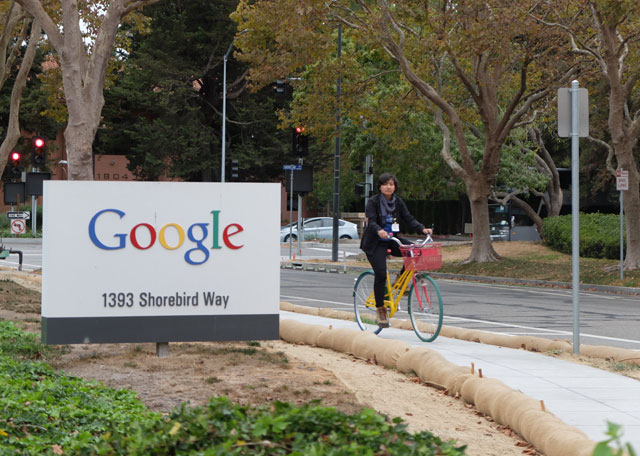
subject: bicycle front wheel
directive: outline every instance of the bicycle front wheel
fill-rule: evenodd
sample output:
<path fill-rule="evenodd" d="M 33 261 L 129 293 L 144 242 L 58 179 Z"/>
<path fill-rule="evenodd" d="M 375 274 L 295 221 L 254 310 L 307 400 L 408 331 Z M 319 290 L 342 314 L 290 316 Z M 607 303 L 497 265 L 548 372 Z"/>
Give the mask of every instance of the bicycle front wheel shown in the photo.
<path fill-rule="evenodd" d="M 410 318 L 413 328 L 418 338 L 425 342 L 433 342 L 438 336 L 442 327 L 443 315 L 443 306 L 440 291 L 434 280 L 427 274 L 416 273 L 415 277 L 415 281 L 410 290 L 408 298 L 408 306 Z"/>
<path fill-rule="evenodd" d="M 376 322 L 376 316 L 375 300 L 373 292 L 374 279 L 374 275 L 371 271 L 366 271 L 359 276 L 356 281 L 353 294 L 354 298 L 354 312 L 356 317 L 356 321 L 361 330 L 365 331 L 369 331 L 376 334 L 381 330 Z"/>

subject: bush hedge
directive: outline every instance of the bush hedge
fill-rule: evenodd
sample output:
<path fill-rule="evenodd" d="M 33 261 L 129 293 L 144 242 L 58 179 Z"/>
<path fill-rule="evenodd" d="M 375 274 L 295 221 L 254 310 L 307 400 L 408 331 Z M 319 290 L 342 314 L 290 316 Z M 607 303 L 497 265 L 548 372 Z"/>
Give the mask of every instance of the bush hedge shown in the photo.
<path fill-rule="evenodd" d="M 619 215 L 613 214 L 591 213 L 592 214 L 580 213 L 579 220 L 579 249 L 581 257 L 614 259 L 620 259 L 620 222 Z M 548 217 L 543 221 L 543 236 L 545 244 L 555 250 L 568 254 L 572 254 L 572 216 L 567 214 L 562 216 Z"/>
<path fill-rule="evenodd" d="M 334 408 L 311 404 L 297 406 L 280 402 L 258 407 L 234 405 L 225 397 L 211 398 L 206 407 L 189 407 L 184 404 L 165 419 L 132 428 L 127 434 L 106 435 L 97 447 L 77 453 L 83 455 L 128 455 L 135 456 L 180 454 L 185 455 L 283 455 L 302 456 L 325 455 L 438 455 L 450 456 L 463 455 L 465 447 L 455 447 L 454 442 L 445 442 L 427 431 L 410 434 L 399 417 L 390 422 L 369 408 L 358 414 L 350 415 L 341 412 Z"/>

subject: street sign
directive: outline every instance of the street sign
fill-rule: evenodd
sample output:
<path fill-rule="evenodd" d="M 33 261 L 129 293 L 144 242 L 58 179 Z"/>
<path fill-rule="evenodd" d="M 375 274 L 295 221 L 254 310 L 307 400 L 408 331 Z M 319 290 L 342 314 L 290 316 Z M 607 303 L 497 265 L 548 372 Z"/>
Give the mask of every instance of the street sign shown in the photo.
<path fill-rule="evenodd" d="M 25 232 L 26 226 L 26 222 L 22 219 L 14 219 L 12 220 L 11 221 L 11 232 L 14 234 L 22 234 Z"/>
<path fill-rule="evenodd" d="M 283 170 L 295 171 L 299 171 L 302 170 L 302 165 L 296 165 L 290 164 L 292 165 L 283 165 Z"/>
<path fill-rule="evenodd" d="M 26 220 L 30 218 L 30 212 L 26 211 L 11 211 L 6 213 L 9 220 L 18 219 L 22 219 Z"/>
<path fill-rule="evenodd" d="M 571 97 L 569 88 L 560 88 L 557 93 L 558 107 L 558 136 L 563 137 L 569 137 L 571 128 Z M 577 93 L 578 97 L 578 129 L 579 137 L 584 137 L 589 136 L 589 116 L 588 93 L 587 89 L 583 88 L 579 88 Z"/>
<path fill-rule="evenodd" d="M 629 188 L 628 173 L 629 172 L 622 169 L 618 169 L 616 172 L 616 190 L 619 191 L 627 191 Z"/>

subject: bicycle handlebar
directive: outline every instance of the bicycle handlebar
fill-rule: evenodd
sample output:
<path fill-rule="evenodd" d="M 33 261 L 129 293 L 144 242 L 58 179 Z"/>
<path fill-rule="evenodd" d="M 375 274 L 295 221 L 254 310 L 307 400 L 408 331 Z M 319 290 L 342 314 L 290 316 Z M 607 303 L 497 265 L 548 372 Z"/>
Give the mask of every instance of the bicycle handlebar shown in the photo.
<path fill-rule="evenodd" d="M 430 234 L 428 233 L 427 233 L 425 238 L 423 241 L 415 243 L 411 245 L 417 245 L 421 246 L 431 242 L 434 242 Z M 398 244 L 399 246 L 404 245 L 399 239 L 394 236 L 389 236 L 388 239 L 392 240 Z"/>

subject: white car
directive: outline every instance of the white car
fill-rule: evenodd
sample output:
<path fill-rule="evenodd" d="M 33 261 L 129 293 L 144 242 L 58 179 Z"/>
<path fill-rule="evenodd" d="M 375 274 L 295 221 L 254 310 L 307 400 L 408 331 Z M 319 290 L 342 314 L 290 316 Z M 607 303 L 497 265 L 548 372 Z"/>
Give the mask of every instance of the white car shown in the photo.
<path fill-rule="evenodd" d="M 329 217 L 316 217 L 314 218 L 308 218 L 303 221 L 303 232 L 304 240 L 321 239 L 333 239 L 333 218 Z M 339 239 L 359 239 L 358 229 L 356 224 L 340 219 L 339 220 Z M 297 222 L 291 227 L 288 225 L 281 228 L 280 237 L 280 242 L 288 242 L 291 229 L 292 240 L 298 240 L 298 235 Z"/>

